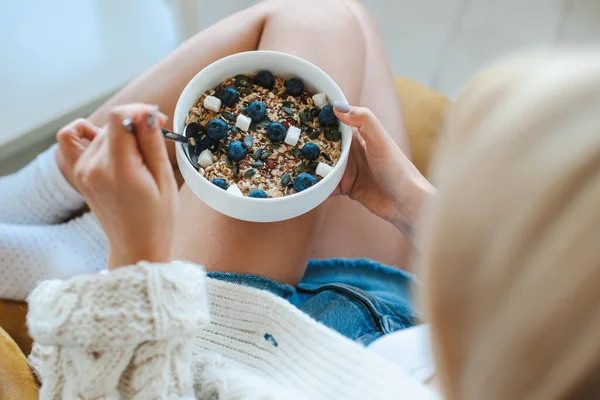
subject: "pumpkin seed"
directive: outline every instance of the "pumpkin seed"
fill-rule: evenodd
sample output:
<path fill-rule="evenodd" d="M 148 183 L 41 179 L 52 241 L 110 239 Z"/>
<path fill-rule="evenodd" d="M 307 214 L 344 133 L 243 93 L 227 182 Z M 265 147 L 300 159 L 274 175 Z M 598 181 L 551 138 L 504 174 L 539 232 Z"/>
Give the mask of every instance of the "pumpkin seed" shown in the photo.
<path fill-rule="evenodd" d="M 330 156 L 326 153 L 321 153 L 321 154 L 325 160 L 330 161 L 328 162 L 332 162 L 332 160 Z"/>
<path fill-rule="evenodd" d="M 269 147 L 273 150 L 277 150 L 279 149 L 281 145 L 278 143 L 273 143 L 269 144 Z"/>
<path fill-rule="evenodd" d="M 259 160 L 261 158 L 263 151 L 263 149 L 261 148 L 259 148 L 255 150 L 253 154 L 253 159 L 255 160 Z"/>
<path fill-rule="evenodd" d="M 314 140 L 319 138 L 321 134 L 321 131 L 319 130 L 314 130 L 309 134 L 310 139 Z"/>
<path fill-rule="evenodd" d="M 256 173 L 257 171 L 255 169 L 251 168 L 247 170 L 246 170 L 243 175 L 244 178 L 249 178 L 253 177 Z"/>
<path fill-rule="evenodd" d="M 221 114 L 224 118 L 232 122 L 235 122 L 235 116 L 231 113 L 224 111 Z"/>
<path fill-rule="evenodd" d="M 257 124 L 257 127 L 261 128 L 265 128 L 266 129 L 271 123 L 272 122 L 268 119 L 266 119 Z"/>
<path fill-rule="evenodd" d="M 236 162 L 233 166 L 233 173 L 235 177 L 236 175 L 236 178 L 239 174 L 239 164 L 237 163 Z"/>
<path fill-rule="evenodd" d="M 318 117 L 320 110 L 317 108 L 315 107 L 311 109 L 310 113 L 311 119 Z"/>
<path fill-rule="evenodd" d="M 253 143 L 253 139 L 252 136 L 249 135 L 244 137 L 243 142 L 244 146 L 248 149 L 252 148 Z"/>
<path fill-rule="evenodd" d="M 287 186 L 291 183 L 291 177 L 289 173 L 286 173 L 282 176 L 281 181 L 282 186 L 286 187 Z"/>
<path fill-rule="evenodd" d="M 338 130 L 337 130 L 333 132 L 333 138 L 335 142 L 339 142 L 341 140 L 342 136 L 340 131 Z"/>
<path fill-rule="evenodd" d="M 302 125 L 300 128 L 301 131 L 304 132 L 308 130 L 309 129 L 306 125 Z"/>
<path fill-rule="evenodd" d="M 297 172 L 300 173 L 304 171 L 305 170 L 305 166 L 303 162 L 299 163 L 296 167 Z"/>
<path fill-rule="evenodd" d="M 301 158 L 302 156 L 302 155 L 301 151 L 295 148 L 295 149 L 292 150 L 292 155 L 296 158 Z"/>
<path fill-rule="evenodd" d="M 301 119 L 302 124 L 307 125 L 309 123 L 307 115 L 305 110 L 301 110 L 299 113 L 300 121 Z"/>
<path fill-rule="evenodd" d="M 258 122 L 253 122 L 255 121 L 251 122 L 249 129 L 249 130 L 256 131 L 257 123 Z"/>
<path fill-rule="evenodd" d="M 242 95 L 248 95 L 252 93 L 253 91 L 253 89 L 250 85 L 249 87 L 245 87 L 242 89 L 241 89 L 239 93 Z"/>
<path fill-rule="evenodd" d="M 268 158 L 271 153 L 268 151 L 263 151 L 260 157 L 261 160 L 264 160 Z"/>
<path fill-rule="evenodd" d="M 230 157 L 228 156 L 226 156 L 225 160 L 226 164 L 230 167 L 233 167 L 233 163 Z"/>
<path fill-rule="evenodd" d="M 283 101 L 282 104 L 282 106 L 290 108 L 294 108 L 295 106 L 294 102 L 290 101 Z"/>
<path fill-rule="evenodd" d="M 311 161 L 309 165 L 310 169 L 314 172 L 316 169 L 319 163 L 316 161 Z"/>
<path fill-rule="evenodd" d="M 250 85 L 250 82 L 247 76 L 241 74 L 235 76 L 235 82 L 236 86 L 247 87 Z"/>
<path fill-rule="evenodd" d="M 334 141 L 333 133 L 330 130 L 326 130 L 324 134 L 325 138 L 330 141 Z"/>
<path fill-rule="evenodd" d="M 289 115 L 294 115 L 294 111 L 291 108 L 283 106 L 282 108 L 285 113 Z"/>
<path fill-rule="evenodd" d="M 233 134 L 237 134 L 239 132 L 239 128 L 238 130 L 237 125 L 236 127 L 235 125 L 231 127 L 230 130 Z"/>
<path fill-rule="evenodd" d="M 265 165 L 264 164 L 262 161 L 258 160 L 255 160 L 257 161 L 253 161 L 250 165 L 255 168 L 261 168 Z"/>

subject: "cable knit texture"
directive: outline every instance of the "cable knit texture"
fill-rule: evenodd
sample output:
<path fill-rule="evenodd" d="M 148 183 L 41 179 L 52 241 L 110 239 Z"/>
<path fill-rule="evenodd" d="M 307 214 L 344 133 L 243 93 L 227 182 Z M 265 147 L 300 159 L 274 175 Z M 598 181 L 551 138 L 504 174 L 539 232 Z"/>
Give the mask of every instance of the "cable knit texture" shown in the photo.
<path fill-rule="evenodd" d="M 360 399 L 433 398 L 430 393 L 402 371 L 373 353 L 313 320 L 286 301 L 268 292 L 212 279 L 205 279 L 201 267 L 184 263 L 157 265 L 142 263 L 101 275 L 76 277 L 66 281 L 46 281 L 31 294 L 28 324 L 36 343 L 29 361 L 42 380 L 41 399 L 77 398 L 86 399 L 171 399 L 192 398 L 212 400 L 267 399 Z"/>
<path fill-rule="evenodd" d="M 154 265 L 141 262 L 137 266 L 122 268 L 108 274 L 82 276 L 66 281 L 45 281 L 29 297 L 28 327 L 36 343 L 31 359 L 43 383 L 40 397 L 44 399 L 77 398 L 124 398 L 139 399 L 176 397 L 183 398 L 193 396 L 190 346 L 192 337 L 209 319 L 203 269 L 186 263 Z"/>

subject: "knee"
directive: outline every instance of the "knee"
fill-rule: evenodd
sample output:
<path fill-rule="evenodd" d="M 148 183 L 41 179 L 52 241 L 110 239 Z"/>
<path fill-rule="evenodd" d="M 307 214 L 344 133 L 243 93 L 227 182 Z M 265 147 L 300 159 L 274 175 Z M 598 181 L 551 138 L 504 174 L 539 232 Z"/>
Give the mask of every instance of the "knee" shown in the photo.
<path fill-rule="evenodd" d="M 279 21 L 284 20 L 288 20 L 292 22 L 289 29 L 296 29 L 299 27 L 309 27 L 314 32 L 322 32 L 323 35 L 332 35 L 336 36 L 350 33 L 357 34 L 362 32 L 360 21 L 361 16 L 365 11 L 353 0 L 274 0 L 271 17 Z"/>

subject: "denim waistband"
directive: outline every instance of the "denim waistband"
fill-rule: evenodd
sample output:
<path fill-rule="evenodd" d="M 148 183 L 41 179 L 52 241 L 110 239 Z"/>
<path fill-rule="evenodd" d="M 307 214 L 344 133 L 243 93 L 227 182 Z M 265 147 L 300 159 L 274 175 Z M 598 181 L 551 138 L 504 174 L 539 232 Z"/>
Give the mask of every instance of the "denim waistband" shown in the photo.
<path fill-rule="evenodd" d="M 287 300 L 292 304 L 313 318 L 349 338 L 366 345 L 383 335 L 401 329 L 412 326 L 419 314 L 414 310 L 410 292 L 415 281 L 412 275 L 393 267 L 386 266 L 370 260 L 330 259 L 326 260 L 310 260 L 302 280 L 296 287 L 264 277 L 248 274 L 213 272 L 208 273 L 208 277 L 268 291 Z"/>

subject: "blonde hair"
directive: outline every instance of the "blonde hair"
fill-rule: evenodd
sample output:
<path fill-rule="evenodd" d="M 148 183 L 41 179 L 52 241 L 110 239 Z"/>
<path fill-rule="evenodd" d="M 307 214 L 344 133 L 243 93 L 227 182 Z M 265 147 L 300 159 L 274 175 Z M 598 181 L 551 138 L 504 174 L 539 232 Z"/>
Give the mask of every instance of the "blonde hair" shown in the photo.
<path fill-rule="evenodd" d="M 433 174 L 440 194 L 428 207 L 422 232 L 422 257 L 420 261 L 426 293 L 425 305 L 431 322 L 435 356 L 444 393 L 448 399 L 537 399 L 600 398 L 600 52 L 574 51 L 557 54 L 536 54 L 504 61 L 478 77 L 466 88 L 450 115 L 446 130 L 447 136 Z"/>

